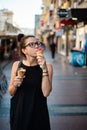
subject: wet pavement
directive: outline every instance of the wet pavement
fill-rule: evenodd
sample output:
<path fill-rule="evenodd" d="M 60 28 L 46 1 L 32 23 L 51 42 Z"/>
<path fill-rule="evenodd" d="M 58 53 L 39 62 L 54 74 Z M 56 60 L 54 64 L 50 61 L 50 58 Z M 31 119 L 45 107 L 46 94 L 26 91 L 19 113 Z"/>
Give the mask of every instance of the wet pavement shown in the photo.
<path fill-rule="evenodd" d="M 55 60 L 52 60 L 51 57 L 50 51 L 45 51 L 44 55 L 45 55 L 47 62 L 47 63 L 51 63 L 53 66 L 53 88 L 51 93 L 49 97 L 48 98 L 48 105 L 50 117 L 51 126 L 51 130 L 87 130 L 87 68 L 75 67 L 69 64 L 65 57 L 64 57 L 60 55 L 56 54 Z M 0 130 L 10 130 L 9 127 L 9 117 L 10 101 L 10 97 L 8 93 L 8 91 L 3 97 L 2 102 L 0 106 Z M 10 74 L 11 70 L 12 62 L 8 62 L 10 63 L 6 65 L 4 69 L 4 73 L 6 74 L 9 84 Z"/>

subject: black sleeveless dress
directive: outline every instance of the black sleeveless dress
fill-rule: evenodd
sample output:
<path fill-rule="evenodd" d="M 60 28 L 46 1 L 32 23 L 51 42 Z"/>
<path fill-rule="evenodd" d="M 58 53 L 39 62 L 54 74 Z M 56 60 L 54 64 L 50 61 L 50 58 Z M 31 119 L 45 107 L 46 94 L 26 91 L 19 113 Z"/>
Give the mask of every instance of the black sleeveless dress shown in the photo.
<path fill-rule="evenodd" d="M 24 80 L 21 85 L 17 90 L 15 94 L 11 99 L 10 114 L 10 122 L 11 130 L 50 130 L 50 126 L 49 115 L 47 105 L 47 98 L 43 96 L 42 89 L 41 91 L 42 74 L 42 70 L 39 65 L 33 66 L 25 66 L 22 62 L 20 66 L 27 70 L 26 71 Z"/>

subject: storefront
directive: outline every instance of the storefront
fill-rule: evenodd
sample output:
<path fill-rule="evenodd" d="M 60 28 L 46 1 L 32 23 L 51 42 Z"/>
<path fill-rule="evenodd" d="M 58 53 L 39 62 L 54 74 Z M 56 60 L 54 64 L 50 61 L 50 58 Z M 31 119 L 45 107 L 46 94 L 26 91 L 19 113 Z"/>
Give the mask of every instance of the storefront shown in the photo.
<path fill-rule="evenodd" d="M 65 10 L 60 10 L 59 9 L 58 14 L 60 18 L 60 23 L 64 29 L 64 34 L 60 37 L 58 39 L 58 52 L 64 55 L 68 56 L 69 52 L 72 48 L 78 48 L 76 49 L 81 50 L 85 41 L 85 34 L 87 34 L 85 31 L 86 30 L 85 28 L 87 28 L 87 26 L 85 27 L 84 22 L 87 21 L 87 8 L 71 8 L 73 9 Z M 83 22 L 83 26 L 82 24 Z"/>
<path fill-rule="evenodd" d="M 78 50 L 82 50 L 83 47 L 85 42 L 86 29 L 87 27 L 86 28 L 85 23 L 87 20 L 87 8 L 73 8 L 68 11 L 69 15 L 68 14 L 69 19 L 73 19 L 77 21 L 78 21 L 78 23 L 76 29 L 76 44 L 75 48 Z"/>
<path fill-rule="evenodd" d="M 10 57 L 12 49 L 13 50 L 15 50 L 13 49 L 17 47 L 17 38 L 16 40 L 17 35 L 2 35 L 4 36 L 0 36 L 0 60 L 3 60 L 5 57 L 6 59 Z"/>
<path fill-rule="evenodd" d="M 64 19 L 60 21 L 60 23 L 64 31 L 63 35 L 59 38 L 58 39 L 58 52 L 63 55 L 68 56 L 70 51 L 74 46 L 75 48 L 76 38 L 76 33 L 75 29 L 76 31 L 76 26 L 74 26 L 78 23 L 72 20 L 66 20 Z"/>
<path fill-rule="evenodd" d="M 63 55 L 67 54 L 66 53 L 66 34 L 64 34 L 64 35 L 58 38 L 58 53 L 62 54 Z"/>

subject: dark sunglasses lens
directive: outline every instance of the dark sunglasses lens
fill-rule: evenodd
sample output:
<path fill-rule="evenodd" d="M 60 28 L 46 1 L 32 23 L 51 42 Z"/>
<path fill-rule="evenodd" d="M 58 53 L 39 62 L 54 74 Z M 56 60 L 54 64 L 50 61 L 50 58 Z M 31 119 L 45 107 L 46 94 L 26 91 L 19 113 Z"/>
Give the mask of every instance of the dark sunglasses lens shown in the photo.
<path fill-rule="evenodd" d="M 38 42 L 33 43 L 36 45 L 38 45 Z"/>
<path fill-rule="evenodd" d="M 35 45 L 34 44 L 33 42 L 29 44 L 31 47 Z"/>
<path fill-rule="evenodd" d="M 42 44 L 39 42 L 32 42 L 23 47 L 31 46 L 29 47 L 35 47 L 36 45 L 39 46 Z"/>

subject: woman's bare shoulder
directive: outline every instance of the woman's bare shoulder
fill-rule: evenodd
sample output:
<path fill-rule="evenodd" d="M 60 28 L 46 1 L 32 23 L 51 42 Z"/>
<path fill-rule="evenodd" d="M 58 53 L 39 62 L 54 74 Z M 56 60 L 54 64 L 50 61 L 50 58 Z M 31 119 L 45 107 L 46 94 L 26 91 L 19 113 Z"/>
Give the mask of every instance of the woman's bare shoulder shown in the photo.
<path fill-rule="evenodd" d="M 16 67 L 20 61 L 16 61 L 14 62 L 13 63 L 13 67 Z"/>
<path fill-rule="evenodd" d="M 16 74 L 17 69 L 19 62 L 20 61 L 17 61 L 13 62 L 13 63 L 11 72 L 12 76 Z"/>
<path fill-rule="evenodd" d="M 21 61 L 15 61 L 12 66 L 12 71 L 16 71 L 19 63 Z"/>

